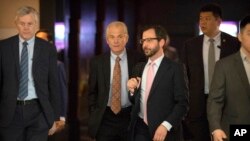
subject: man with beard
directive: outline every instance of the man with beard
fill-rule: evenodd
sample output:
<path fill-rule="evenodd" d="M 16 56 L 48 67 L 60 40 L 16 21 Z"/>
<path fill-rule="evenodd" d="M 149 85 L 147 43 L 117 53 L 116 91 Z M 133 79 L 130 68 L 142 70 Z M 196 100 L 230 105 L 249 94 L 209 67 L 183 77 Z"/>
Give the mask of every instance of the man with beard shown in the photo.
<path fill-rule="evenodd" d="M 188 104 L 187 93 L 187 85 L 184 78 L 183 66 L 171 60 L 164 56 L 164 46 L 166 43 L 166 37 L 167 33 L 163 27 L 156 25 L 152 26 L 148 26 L 143 29 L 142 34 L 140 42 L 144 51 L 145 55 L 149 58 L 147 63 L 143 63 L 137 64 L 134 70 L 133 78 L 128 81 L 127 86 L 130 92 L 130 99 L 133 105 L 131 116 L 131 122 L 129 127 L 131 135 L 130 140 L 135 141 L 152 141 L 150 140 L 159 141 L 177 141 L 181 140 L 180 124 L 187 111 Z"/>

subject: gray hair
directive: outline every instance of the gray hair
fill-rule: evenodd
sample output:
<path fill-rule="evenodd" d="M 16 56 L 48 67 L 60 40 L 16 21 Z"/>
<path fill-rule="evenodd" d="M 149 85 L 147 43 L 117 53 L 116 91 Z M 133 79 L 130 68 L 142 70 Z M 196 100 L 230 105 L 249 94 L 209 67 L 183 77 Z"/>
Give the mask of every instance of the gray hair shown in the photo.
<path fill-rule="evenodd" d="M 116 21 L 112 22 L 107 26 L 106 31 L 106 37 L 108 33 L 111 26 L 119 27 L 123 27 L 124 33 L 124 34 L 128 35 L 128 32 L 127 27 L 125 23 L 120 21 Z"/>
<path fill-rule="evenodd" d="M 28 6 L 25 6 L 21 7 L 17 10 L 15 19 L 15 23 L 18 19 L 18 18 L 29 14 L 33 14 L 34 17 L 37 23 L 39 23 L 39 12 L 35 9 L 32 7 Z"/>

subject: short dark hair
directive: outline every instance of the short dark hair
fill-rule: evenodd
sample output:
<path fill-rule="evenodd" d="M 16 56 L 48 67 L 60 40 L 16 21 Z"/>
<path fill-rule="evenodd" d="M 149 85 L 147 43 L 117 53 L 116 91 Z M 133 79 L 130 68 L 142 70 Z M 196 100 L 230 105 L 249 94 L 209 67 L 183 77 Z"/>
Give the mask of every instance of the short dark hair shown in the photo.
<path fill-rule="evenodd" d="M 244 17 L 240 22 L 240 31 L 241 31 L 245 28 L 247 24 L 250 24 L 250 15 L 248 15 Z"/>
<path fill-rule="evenodd" d="M 221 8 L 218 4 L 214 3 L 208 3 L 210 4 L 206 4 L 202 6 L 199 13 L 204 12 L 212 12 L 212 13 L 216 18 L 220 17 L 218 18 L 222 18 L 222 12 Z"/>
<path fill-rule="evenodd" d="M 168 38 L 168 34 L 165 28 L 160 25 L 146 25 L 148 26 L 144 26 L 142 29 L 141 33 L 141 37 L 142 37 L 142 33 L 147 30 L 152 29 L 154 29 L 155 30 L 156 38 L 158 38 L 158 40 L 164 39 L 166 41 L 167 36 Z"/>
<path fill-rule="evenodd" d="M 37 31 L 36 34 L 41 33 L 39 32 L 43 32 L 47 34 L 48 41 L 51 42 L 53 41 L 52 34 L 49 30 L 45 29 L 41 29 Z"/>

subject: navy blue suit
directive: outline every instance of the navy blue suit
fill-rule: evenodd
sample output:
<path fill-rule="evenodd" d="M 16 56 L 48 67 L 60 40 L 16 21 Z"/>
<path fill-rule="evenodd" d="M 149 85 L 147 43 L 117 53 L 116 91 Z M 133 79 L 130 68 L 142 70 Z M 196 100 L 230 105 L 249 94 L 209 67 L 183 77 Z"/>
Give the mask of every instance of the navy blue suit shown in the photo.
<path fill-rule="evenodd" d="M 49 43 L 41 39 L 35 38 L 33 57 L 32 71 L 31 73 L 33 77 L 35 90 L 38 98 L 36 106 L 32 106 L 26 105 L 22 107 L 17 105 L 17 97 L 19 89 L 19 36 L 17 35 L 1 41 L 0 42 L 0 106 L 0 138 L 5 141 L 5 138 L 14 138 L 18 135 L 20 131 L 16 128 L 16 124 L 20 124 L 15 122 L 20 120 L 20 115 L 27 116 L 30 120 L 25 121 L 24 124 L 29 124 L 29 128 L 39 127 L 45 134 L 39 139 L 36 140 L 43 140 L 45 136 L 47 138 L 45 131 L 51 128 L 53 124 L 53 122 L 59 119 L 59 105 L 60 101 L 59 96 L 57 67 L 56 63 L 57 59 L 56 49 Z M 16 130 L 7 133 L 7 127 L 14 127 Z M 22 115 L 26 113 L 20 113 L 18 112 L 23 111 L 27 112 L 27 115 Z M 27 139 L 28 138 L 34 135 L 27 135 Z M 39 119 L 33 122 L 37 118 Z"/>
<path fill-rule="evenodd" d="M 60 61 L 57 61 L 58 74 L 59 80 L 59 92 L 61 100 L 60 111 L 60 117 L 66 117 L 67 115 L 67 109 L 68 101 L 67 86 L 66 72 L 65 71 L 64 63 Z"/>
<path fill-rule="evenodd" d="M 187 111 L 188 107 L 188 102 L 187 93 L 188 91 L 184 73 L 183 66 L 171 60 L 166 57 L 164 57 L 155 76 L 149 95 L 147 103 L 147 108 L 148 126 L 150 135 L 152 140 L 157 127 L 164 121 L 169 122 L 173 127 L 168 133 L 165 141 L 179 141 L 182 136 L 181 133 L 181 122 Z M 130 98 L 133 105 L 131 116 L 131 122 L 129 127 L 131 135 L 129 140 L 133 141 L 135 136 L 136 131 L 136 127 L 138 120 L 138 115 L 140 111 L 140 98 L 141 100 L 140 86 L 136 92 Z M 142 74 L 146 63 L 139 63 L 134 69 L 133 77 L 138 77 L 142 78 Z"/>

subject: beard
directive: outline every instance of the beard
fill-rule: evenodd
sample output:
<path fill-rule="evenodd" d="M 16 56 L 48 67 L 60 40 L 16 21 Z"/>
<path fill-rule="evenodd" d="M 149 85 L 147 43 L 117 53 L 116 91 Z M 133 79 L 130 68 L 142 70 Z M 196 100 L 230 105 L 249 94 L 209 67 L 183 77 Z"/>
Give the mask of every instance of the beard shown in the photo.
<path fill-rule="evenodd" d="M 148 47 L 143 48 L 145 56 L 147 57 L 151 57 L 157 53 L 159 51 L 160 47 L 158 44 L 156 47 L 155 45 L 155 47 L 151 49 L 147 48 Z"/>

